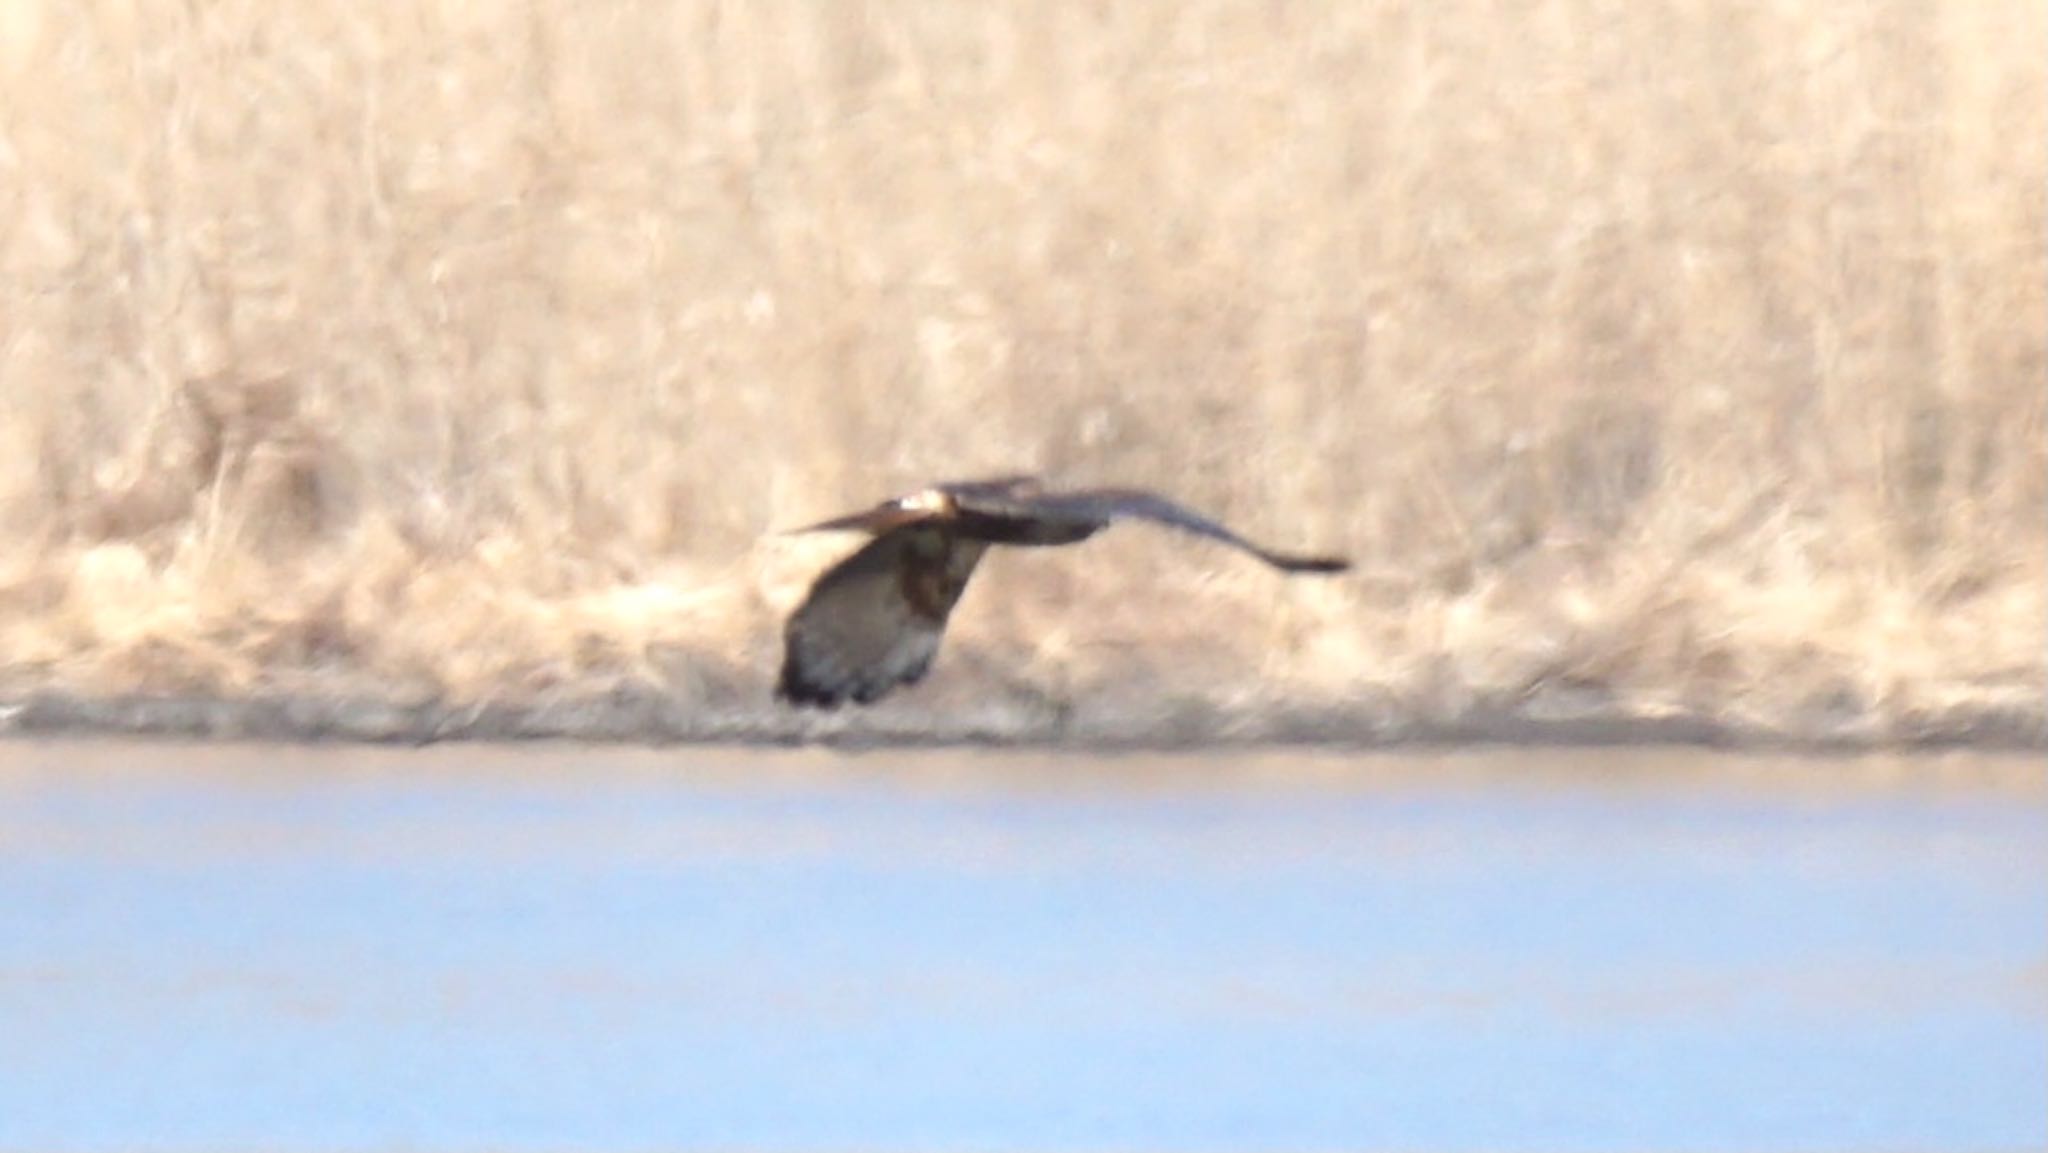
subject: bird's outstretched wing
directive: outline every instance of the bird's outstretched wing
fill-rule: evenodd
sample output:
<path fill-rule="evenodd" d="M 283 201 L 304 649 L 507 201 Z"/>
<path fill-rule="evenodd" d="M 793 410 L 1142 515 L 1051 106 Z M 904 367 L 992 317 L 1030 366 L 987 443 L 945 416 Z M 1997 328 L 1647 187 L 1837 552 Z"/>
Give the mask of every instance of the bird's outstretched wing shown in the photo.
<path fill-rule="evenodd" d="M 1139 489 L 1111 488 L 1065 492 L 1043 492 L 1028 484 L 961 496 L 961 508 L 984 516 L 1025 518 L 1044 523 L 1105 525 L 1119 519 L 1144 520 L 1183 530 L 1248 553 L 1274 568 L 1291 573 L 1337 573 L 1349 570 L 1350 561 L 1336 557 L 1301 555 L 1275 551 L 1254 543 L 1221 524 L 1154 492 Z"/>
<path fill-rule="evenodd" d="M 832 708 L 849 699 L 861 704 L 872 703 L 899 685 L 915 683 L 925 675 L 938 649 L 947 620 L 986 546 L 981 542 L 957 536 L 938 524 L 920 521 L 887 530 L 822 575 L 785 626 L 785 653 L 776 696 L 796 704 Z"/>

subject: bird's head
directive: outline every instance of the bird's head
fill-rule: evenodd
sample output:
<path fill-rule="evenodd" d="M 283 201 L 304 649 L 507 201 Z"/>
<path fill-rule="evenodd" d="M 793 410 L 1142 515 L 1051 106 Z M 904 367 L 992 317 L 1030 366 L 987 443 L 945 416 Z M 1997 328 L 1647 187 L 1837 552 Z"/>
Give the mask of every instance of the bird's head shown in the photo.
<path fill-rule="evenodd" d="M 952 494 L 940 488 L 932 488 L 887 502 L 882 508 L 946 516 L 953 514 L 957 508 L 957 502 Z"/>

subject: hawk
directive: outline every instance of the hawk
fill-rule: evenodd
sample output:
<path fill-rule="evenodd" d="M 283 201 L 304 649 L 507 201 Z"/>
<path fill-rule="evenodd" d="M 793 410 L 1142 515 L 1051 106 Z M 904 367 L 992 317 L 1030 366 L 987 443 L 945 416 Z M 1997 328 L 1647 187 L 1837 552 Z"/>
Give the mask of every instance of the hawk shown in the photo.
<path fill-rule="evenodd" d="M 777 698 L 799 706 L 835 708 L 846 701 L 870 705 L 899 686 L 915 684 L 928 673 L 950 614 L 981 558 L 992 545 L 1047 547 L 1083 542 L 1119 519 L 1150 521 L 1201 536 L 1250 554 L 1281 572 L 1323 574 L 1345 572 L 1350 562 L 1336 557 L 1292 555 L 1262 548 L 1218 523 L 1153 492 L 1125 487 L 1047 492 L 1034 477 L 1016 476 L 936 485 L 864 511 L 796 529 L 790 532 L 861 531 L 874 539 L 823 573 L 785 625 L 785 656 L 776 689 Z"/>

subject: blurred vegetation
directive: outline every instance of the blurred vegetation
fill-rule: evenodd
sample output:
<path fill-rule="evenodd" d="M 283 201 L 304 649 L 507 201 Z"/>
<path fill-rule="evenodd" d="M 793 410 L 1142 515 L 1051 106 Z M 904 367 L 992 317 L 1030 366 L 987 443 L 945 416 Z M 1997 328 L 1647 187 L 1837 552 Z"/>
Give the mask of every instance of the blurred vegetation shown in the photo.
<path fill-rule="evenodd" d="M 760 534 L 940 478 L 1013 471 L 1161 486 L 1282 547 L 1348 550 L 1364 571 L 1340 582 L 1283 582 L 1218 551 L 1129 529 L 1075 553 L 999 557 L 978 577 L 923 701 L 1164 730 L 1200 715 L 1251 731 L 1276 710 L 1318 708 L 1388 733 L 1490 709 L 1720 717 L 1772 733 L 1897 735 L 2000 716 L 2040 734 L 2048 661 L 2048 63 L 2043 5 L 1561 0 L 1282 5 L 1226 0 L 1126 4 L 620 0 L 601 5 L 0 0 L 0 527 L 0 689 L 8 693 L 333 694 L 463 703 L 631 690 L 690 708 L 765 709 L 782 614 L 845 541 L 764 541 Z"/>

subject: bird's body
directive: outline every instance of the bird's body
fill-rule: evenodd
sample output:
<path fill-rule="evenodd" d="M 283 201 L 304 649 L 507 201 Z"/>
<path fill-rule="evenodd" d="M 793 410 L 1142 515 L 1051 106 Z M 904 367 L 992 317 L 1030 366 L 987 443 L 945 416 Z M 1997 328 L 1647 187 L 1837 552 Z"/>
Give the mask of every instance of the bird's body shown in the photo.
<path fill-rule="evenodd" d="M 1251 554 L 1283 572 L 1334 573 L 1349 567 L 1343 559 L 1282 554 L 1259 547 L 1219 524 L 1154 493 L 1126 488 L 1049 493 L 1027 476 L 938 485 L 865 511 L 793 531 L 863 530 L 875 538 L 821 576 L 786 625 L 784 661 L 776 695 L 795 704 L 832 708 L 847 700 L 867 705 L 897 687 L 922 680 L 936 654 L 947 619 L 989 546 L 1051 547 L 1084 541 L 1119 519 L 1144 519 L 1188 531 Z"/>

